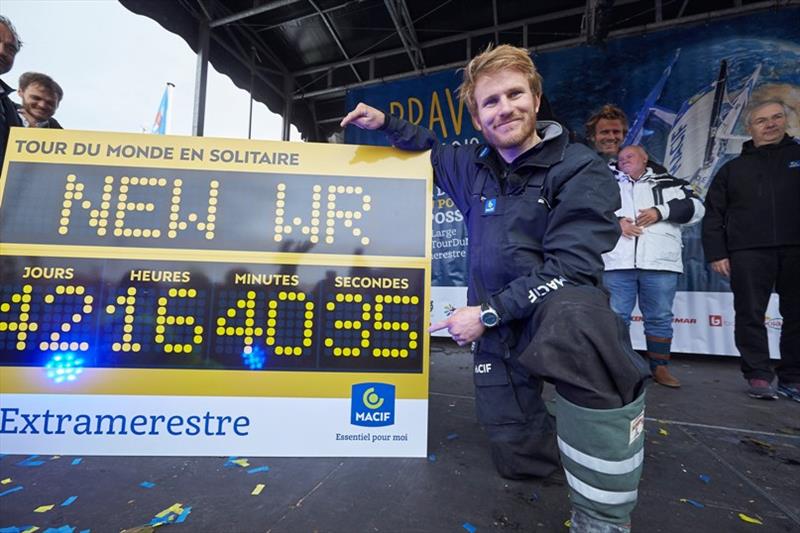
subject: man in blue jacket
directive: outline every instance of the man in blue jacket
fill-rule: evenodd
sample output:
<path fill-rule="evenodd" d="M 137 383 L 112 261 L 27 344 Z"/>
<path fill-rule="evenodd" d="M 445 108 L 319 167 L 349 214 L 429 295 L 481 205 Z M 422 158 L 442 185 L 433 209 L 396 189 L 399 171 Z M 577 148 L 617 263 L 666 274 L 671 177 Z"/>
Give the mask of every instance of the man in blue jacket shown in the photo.
<path fill-rule="evenodd" d="M 455 311 L 448 319 L 431 326 L 431 330 L 446 329 L 457 343 L 473 347 L 477 416 L 490 437 L 493 460 L 501 475 L 514 478 L 548 475 L 554 468 L 552 423 L 541 399 L 541 379 L 555 383 L 557 391 L 556 416 L 558 447 L 571 491 L 573 531 L 628 531 L 643 460 L 644 386 L 649 375 L 646 363 L 631 349 L 625 326 L 609 308 L 607 295 L 598 288 L 603 268 L 601 254 L 613 248 L 620 232 L 614 212 L 619 206 L 618 188 L 606 164 L 586 146 L 569 143 L 567 131 L 556 122 L 536 121 L 542 93 L 541 79 L 526 50 L 505 45 L 481 53 L 467 65 L 459 92 L 487 145 L 442 146 L 432 132 L 361 103 L 343 119 L 342 124 L 385 131 L 394 146 L 410 150 L 430 150 L 436 184 L 450 195 L 464 216 L 469 235 L 469 268 L 468 305 Z"/>
<path fill-rule="evenodd" d="M 748 384 L 747 393 L 753 398 L 775 400 L 779 394 L 800 402 L 800 213 L 797 203 L 800 198 L 800 142 L 786 134 L 788 109 L 781 100 L 763 100 L 752 103 L 746 113 L 746 127 L 753 139 L 744 144 L 741 155 L 722 166 L 714 178 L 706 197 L 706 215 L 703 221 L 703 245 L 706 260 L 714 271 L 729 278 L 734 299 L 735 319 L 735 342 L 741 356 L 741 367 Z M 773 287 L 779 295 L 779 307 L 783 322 L 780 340 L 781 361 L 773 372 L 771 366 L 764 318 Z M 777 391 L 772 384 L 776 373 L 778 378 Z"/>

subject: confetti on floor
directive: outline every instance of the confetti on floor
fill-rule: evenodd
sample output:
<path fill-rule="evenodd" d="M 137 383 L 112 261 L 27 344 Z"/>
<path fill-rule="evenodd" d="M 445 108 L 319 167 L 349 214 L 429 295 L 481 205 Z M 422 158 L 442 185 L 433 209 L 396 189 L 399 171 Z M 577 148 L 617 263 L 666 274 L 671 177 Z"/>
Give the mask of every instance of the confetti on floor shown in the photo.
<path fill-rule="evenodd" d="M 759 525 L 763 525 L 763 523 L 760 519 L 751 517 L 743 513 L 738 513 L 738 517 L 743 521 L 749 523 Z"/>
<path fill-rule="evenodd" d="M 463 523 L 461 527 L 470 533 L 475 533 L 477 530 L 476 526 L 473 525 L 468 522 Z"/>
<path fill-rule="evenodd" d="M 46 529 L 43 533 L 74 533 L 75 529 L 74 527 L 67 525 L 66 525 L 56 528 L 50 528 Z"/>
<path fill-rule="evenodd" d="M 263 466 L 259 467 L 255 467 L 247 470 L 248 474 L 252 474 L 260 472 L 266 472 L 270 470 L 270 467 L 266 466 Z"/>
<path fill-rule="evenodd" d="M 667 430 L 663 428 L 659 428 L 659 434 L 663 436 L 668 436 L 668 434 L 669 434 Z"/>
<path fill-rule="evenodd" d="M 54 504 L 50 504 L 48 505 L 44 505 L 40 506 L 35 509 L 34 510 L 35 513 L 42 513 L 47 512 L 54 508 L 55 506 Z"/>
<path fill-rule="evenodd" d="M 0 484 L 4 484 L 3 485 L 11 483 L 12 479 L 13 478 L 6 478 L 2 480 L 0 480 Z"/>
<path fill-rule="evenodd" d="M 38 455 L 32 455 L 16 464 L 19 466 L 30 467 L 36 467 L 40 466 L 46 462 L 42 460 L 37 460 Z"/>
<path fill-rule="evenodd" d="M 706 506 L 705 505 L 693 499 L 681 498 L 679 501 L 683 503 L 687 503 L 697 508 L 703 508 Z"/>
<path fill-rule="evenodd" d="M 428 461 L 431 462 L 436 462 L 437 458 L 436 454 L 431 453 L 431 454 L 428 455 Z"/>
<path fill-rule="evenodd" d="M 0 497 L 6 496 L 7 495 L 18 491 L 23 490 L 23 486 L 19 485 L 21 486 L 14 487 L 6 490 L 2 492 L 0 492 Z"/>
<path fill-rule="evenodd" d="M 231 462 L 241 467 L 246 468 L 250 466 L 248 459 L 244 458 L 240 458 L 242 459 L 236 459 L 232 461 Z"/>
<path fill-rule="evenodd" d="M 181 523 L 185 521 L 187 516 L 188 516 L 192 509 L 192 507 L 191 506 L 187 506 L 178 516 L 175 520 L 175 523 Z"/>
<path fill-rule="evenodd" d="M 706 484 L 709 484 L 711 480 L 710 476 L 709 476 L 705 474 L 701 474 L 697 477 Z"/>
<path fill-rule="evenodd" d="M 252 489 L 251 495 L 260 495 L 263 490 L 265 486 L 265 484 L 257 484 L 253 490 Z"/>
<path fill-rule="evenodd" d="M 459 438 L 459 437 L 458 433 L 451 433 L 446 436 L 447 440 L 454 440 Z"/>
<path fill-rule="evenodd" d="M 76 499 L 77 501 L 78 496 L 70 496 L 61 503 L 61 507 L 65 507 L 71 505 Z"/>
<path fill-rule="evenodd" d="M 72 460 L 71 465 L 77 465 L 81 463 L 82 462 L 82 458 L 76 458 Z"/>
<path fill-rule="evenodd" d="M 138 485 L 144 488 L 149 489 L 155 487 L 156 485 L 155 483 L 147 481 L 143 481 Z"/>

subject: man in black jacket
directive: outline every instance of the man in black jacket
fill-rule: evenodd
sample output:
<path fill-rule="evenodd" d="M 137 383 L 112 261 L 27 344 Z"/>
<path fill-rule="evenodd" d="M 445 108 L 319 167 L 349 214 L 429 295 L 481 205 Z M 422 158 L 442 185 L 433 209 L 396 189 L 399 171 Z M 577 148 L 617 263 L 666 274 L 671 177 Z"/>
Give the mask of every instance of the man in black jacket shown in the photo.
<path fill-rule="evenodd" d="M 14 90 L 0 78 L 0 169 L 3 163 L 10 130 L 11 127 L 22 125 L 14 104 L 9 97 Z M 11 21 L 0 14 L 0 76 L 8 73 L 13 66 L 14 60 L 22 44 Z"/>
<path fill-rule="evenodd" d="M 343 119 L 342 124 L 385 131 L 394 146 L 410 150 L 430 150 L 436 184 L 448 193 L 464 216 L 469 235 L 469 279 L 467 305 L 430 329 L 446 329 L 458 344 L 473 346 L 476 411 L 490 439 L 493 461 L 502 476 L 516 478 L 547 475 L 557 467 L 552 422 L 541 400 L 541 378 L 556 384 L 558 445 L 571 493 L 573 531 L 628 532 L 631 511 L 635 505 L 643 457 L 644 385 L 650 375 L 645 362 L 632 350 L 624 325 L 609 307 L 607 295 L 599 288 L 603 267 L 601 254 L 613 248 L 621 232 L 614 213 L 620 202 L 618 187 L 604 162 L 587 147 L 569 142 L 568 133 L 557 122 L 537 121 L 542 91 L 541 79 L 526 50 L 503 45 L 476 56 L 466 68 L 459 94 L 488 145 L 442 146 L 432 132 L 361 103 Z"/>
<path fill-rule="evenodd" d="M 735 320 L 735 342 L 741 356 L 741 368 L 749 386 L 748 395 L 761 399 L 776 399 L 779 394 L 800 402 L 800 210 L 797 203 L 800 198 L 800 143 L 786 134 L 788 109 L 780 100 L 766 100 L 752 103 L 746 115 L 746 126 L 753 139 L 745 143 L 740 156 L 725 164 L 716 175 L 706 196 L 706 213 L 703 223 L 703 245 L 706 259 L 715 272 L 730 278 L 734 298 Z M 779 296 L 779 307 L 783 320 L 780 342 L 781 361 L 774 372 L 771 367 L 764 319 L 773 286 Z M 776 373 L 778 378 L 777 390 L 771 385 Z"/>

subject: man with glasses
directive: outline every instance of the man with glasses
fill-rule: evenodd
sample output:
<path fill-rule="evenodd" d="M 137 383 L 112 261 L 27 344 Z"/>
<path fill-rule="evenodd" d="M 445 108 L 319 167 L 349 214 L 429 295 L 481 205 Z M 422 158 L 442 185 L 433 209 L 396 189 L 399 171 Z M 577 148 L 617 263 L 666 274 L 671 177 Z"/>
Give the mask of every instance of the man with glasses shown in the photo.
<path fill-rule="evenodd" d="M 753 102 L 746 113 L 746 127 L 753 140 L 744 143 L 741 155 L 725 164 L 716 175 L 706 196 L 706 215 L 703 222 L 703 244 L 705 256 L 713 271 L 729 278 L 734 298 L 735 320 L 735 342 L 741 356 L 741 368 L 749 386 L 747 392 L 751 397 L 768 400 L 777 399 L 779 394 L 800 402 L 800 208 L 800 141 L 786 134 L 788 109 L 781 100 L 771 99 Z M 783 321 L 780 343 L 781 362 L 772 371 L 764 319 L 773 286 L 779 296 L 779 308 Z M 777 390 L 771 385 L 776 374 L 778 378 Z"/>
<path fill-rule="evenodd" d="M 0 79 L 0 168 L 4 160 L 10 127 L 23 125 L 17 113 L 16 107 L 9 97 L 14 89 Z M 11 21 L 0 14 L 0 76 L 8 73 L 13 66 L 15 57 L 21 46 L 21 42 Z"/>

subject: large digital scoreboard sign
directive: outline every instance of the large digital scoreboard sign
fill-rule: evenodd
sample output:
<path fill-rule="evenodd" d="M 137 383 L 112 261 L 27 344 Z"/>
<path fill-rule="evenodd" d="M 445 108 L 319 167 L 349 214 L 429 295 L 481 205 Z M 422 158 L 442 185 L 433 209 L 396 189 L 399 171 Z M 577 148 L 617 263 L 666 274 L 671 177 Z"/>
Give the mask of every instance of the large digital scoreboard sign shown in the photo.
<path fill-rule="evenodd" d="M 428 156 L 375 147 L 248 141 L 14 128 L 10 138 L 0 184 L 0 452 L 159 455 L 380 456 L 425 456 L 427 436 L 428 344 L 432 181 Z"/>

